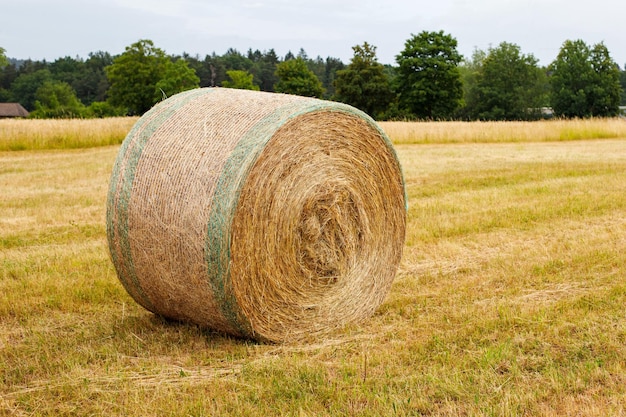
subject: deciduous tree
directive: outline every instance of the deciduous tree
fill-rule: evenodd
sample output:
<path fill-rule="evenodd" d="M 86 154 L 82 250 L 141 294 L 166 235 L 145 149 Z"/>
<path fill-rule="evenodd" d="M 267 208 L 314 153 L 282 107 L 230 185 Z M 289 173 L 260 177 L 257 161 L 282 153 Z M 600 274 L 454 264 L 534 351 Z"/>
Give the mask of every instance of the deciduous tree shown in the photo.
<path fill-rule="evenodd" d="M 10 89 L 10 95 L 13 101 L 19 102 L 23 106 L 30 111 L 34 110 L 36 97 L 35 96 L 37 91 L 45 82 L 53 80 L 51 73 L 48 69 L 40 69 L 33 72 L 23 72 L 13 82 Z"/>
<path fill-rule="evenodd" d="M 278 92 L 303 96 L 321 98 L 324 92 L 321 82 L 312 71 L 307 68 L 306 61 L 301 57 L 279 63 L 277 66 L 276 74 L 279 80 L 274 86 L 274 90 Z"/>
<path fill-rule="evenodd" d="M 448 119 L 462 103 L 463 89 L 458 66 L 462 59 L 457 50 L 457 40 L 443 31 L 435 32 L 422 31 L 419 35 L 414 35 L 406 41 L 404 50 L 395 58 L 399 67 L 397 75 L 397 89 L 400 106 L 419 118 L 430 119 Z"/>
<path fill-rule="evenodd" d="M 595 85 L 589 94 L 590 100 L 591 113 L 593 116 L 610 117 L 619 115 L 619 107 L 621 99 L 622 89 L 620 78 L 619 66 L 611 57 L 607 48 L 602 42 L 591 47 L 590 60 L 595 76 Z"/>
<path fill-rule="evenodd" d="M 162 50 L 155 47 L 151 40 L 141 40 L 125 48 L 125 52 L 115 58 L 110 66 L 105 69 L 110 85 L 108 93 L 108 98 L 112 105 L 124 107 L 128 109 L 129 114 L 140 115 L 150 109 L 155 103 L 155 87 L 163 75 L 168 58 Z"/>
<path fill-rule="evenodd" d="M 227 71 L 227 75 L 230 79 L 222 82 L 222 86 L 227 88 L 240 89 L 260 91 L 260 87 L 253 82 L 254 76 L 246 71 L 242 70 L 231 70 Z"/>
<path fill-rule="evenodd" d="M 177 93 L 199 87 L 200 80 L 193 69 L 188 66 L 187 61 L 181 58 L 173 62 L 169 60 L 165 63 L 165 69 L 161 79 L 156 84 L 154 92 L 155 101 L 171 96 Z"/>
<path fill-rule="evenodd" d="M 31 117 L 38 118 L 77 118 L 85 116 L 86 108 L 76 96 L 75 92 L 71 86 L 66 82 L 54 80 L 55 81 L 46 81 L 36 92 L 35 110 L 31 113 Z"/>
<path fill-rule="evenodd" d="M 466 103 L 470 117 L 483 120 L 525 120 L 538 118 L 541 114 L 540 109 L 545 101 L 544 97 L 546 85 L 545 74 L 537 65 L 538 61 L 532 54 L 526 55 L 521 53 L 520 47 L 514 44 L 503 42 L 498 47 L 490 48 L 487 54 L 475 54 L 476 58 L 481 56 L 480 65 L 475 67 L 473 85 L 469 88 L 466 98 Z"/>
<path fill-rule="evenodd" d="M 607 49 L 602 43 L 596 45 L 591 48 L 582 40 L 571 41 L 567 40 L 562 46 L 556 59 L 550 64 L 551 104 L 555 114 L 562 117 L 574 117 L 613 116 L 618 115 L 621 90 L 621 86 L 619 82 L 619 67 L 611 58 Z"/>
<path fill-rule="evenodd" d="M 393 97 L 389 81 L 384 66 L 377 61 L 376 54 L 376 47 L 366 42 L 362 45 L 353 46 L 354 55 L 349 65 L 345 69 L 337 71 L 334 84 L 335 88 L 335 99 L 359 108 L 373 117 L 386 110 Z"/>
<path fill-rule="evenodd" d="M 105 69 L 111 86 L 108 92 L 109 101 L 113 105 L 127 108 L 129 113 L 139 115 L 147 111 L 159 100 L 185 90 L 191 89 L 199 86 L 199 79 L 183 58 L 174 60 L 166 55 L 164 51 L 154 46 L 153 42 L 149 40 L 141 40 L 126 48 L 125 52 L 114 59 L 112 64 Z"/>

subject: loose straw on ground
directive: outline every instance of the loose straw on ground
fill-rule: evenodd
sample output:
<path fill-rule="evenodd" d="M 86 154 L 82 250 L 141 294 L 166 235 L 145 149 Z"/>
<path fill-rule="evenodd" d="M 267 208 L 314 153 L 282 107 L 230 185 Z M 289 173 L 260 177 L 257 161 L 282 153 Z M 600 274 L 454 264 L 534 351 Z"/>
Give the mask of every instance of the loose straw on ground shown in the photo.
<path fill-rule="evenodd" d="M 129 294 L 141 305 L 159 315 L 185 321 L 238 336 L 273 342 L 290 342 L 318 336 L 370 316 L 383 301 L 389 290 L 401 258 L 406 224 L 406 199 L 400 165 L 389 140 L 370 117 L 347 105 L 297 96 L 228 89 L 198 89 L 176 95 L 158 104 L 138 121 L 121 146 L 112 174 L 107 205 L 107 232 L 111 254 L 119 277 Z"/>

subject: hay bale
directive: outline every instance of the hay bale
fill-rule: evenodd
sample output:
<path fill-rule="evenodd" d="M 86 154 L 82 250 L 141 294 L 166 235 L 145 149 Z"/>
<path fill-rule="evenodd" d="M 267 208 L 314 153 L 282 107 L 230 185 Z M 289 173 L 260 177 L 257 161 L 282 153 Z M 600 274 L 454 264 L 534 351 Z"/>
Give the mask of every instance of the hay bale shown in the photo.
<path fill-rule="evenodd" d="M 406 199 L 400 166 L 390 141 L 371 118 L 350 106 L 305 97 L 230 89 L 206 88 L 180 93 L 156 105 L 137 122 L 122 144 L 112 173 L 107 204 L 107 234 L 111 255 L 119 278 L 130 295 L 146 309 L 169 318 L 191 322 L 237 336 L 280 342 L 315 336 L 370 316 L 386 297 L 401 257 L 406 224 Z"/>

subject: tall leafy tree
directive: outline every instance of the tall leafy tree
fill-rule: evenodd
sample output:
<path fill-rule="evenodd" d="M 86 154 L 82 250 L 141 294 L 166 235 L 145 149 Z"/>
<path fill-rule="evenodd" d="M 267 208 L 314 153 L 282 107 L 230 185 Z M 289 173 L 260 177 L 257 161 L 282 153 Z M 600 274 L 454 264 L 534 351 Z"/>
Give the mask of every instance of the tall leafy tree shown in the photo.
<path fill-rule="evenodd" d="M 246 71 L 240 70 L 231 70 L 227 71 L 227 75 L 230 79 L 222 82 L 222 86 L 227 88 L 240 89 L 260 91 L 260 87 L 253 82 L 254 76 Z"/>
<path fill-rule="evenodd" d="M 335 99 L 358 108 L 374 117 L 387 109 L 392 99 L 391 87 L 383 65 L 378 62 L 376 56 L 376 47 L 366 43 L 352 47 L 354 54 L 346 69 L 337 71 L 335 82 Z"/>
<path fill-rule="evenodd" d="M 168 60 L 165 64 L 164 72 L 161 79 L 155 85 L 154 97 L 156 102 L 164 97 L 168 97 L 180 92 L 199 87 L 200 80 L 193 69 L 189 67 L 186 60 L 182 59 L 178 59 L 174 61 Z"/>
<path fill-rule="evenodd" d="M 322 97 L 324 91 L 321 83 L 317 76 L 308 68 L 304 59 L 300 57 L 279 63 L 277 66 L 276 74 L 279 80 L 274 87 L 274 91 L 284 93 L 310 97 Z"/>
<path fill-rule="evenodd" d="M 71 86 L 66 82 L 55 80 L 53 81 L 46 81 L 36 92 L 35 110 L 31 113 L 31 117 L 38 118 L 75 118 L 85 116 L 86 112 L 86 108 L 76 96 L 75 92 Z"/>
<path fill-rule="evenodd" d="M 582 40 L 566 40 L 562 47 L 556 59 L 550 65 L 551 105 L 555 114 L 562 117 L 574 117 L 613 116 L 618 114 L 621 89 L 619 81 L 619 67 L 611 58 L 605 46 L 601 43 L 591 48 Z"/>
<path fill-rule="evenodd" d="M 619 107 L 621 99 L 622 89 L 620 81 L 620 73 L 618 64 L 612 59 L 607 48 L 602 42 L 592 47 L 590 53 L 590 60 L 595 76 L 595 85 L 589 95 L 590 99 L 591 114 L 594 116 L 611 117 L 619 115 Z"/>
<path fill-rule="evenodd" d="M 40 69 L 33 72 L 22 72 L 13 82 L 10 89 L 10 95 L 13 101 L 19 102 L 23 106 L 29 111 L 31 111 L 35 108 L 36 92 L 45 82 L 54 80 L 53 79 L 52 75 L 48 69 Z"/>
<path fill-rule="evenodd" d="M 544 102 L 545 74 L 537 64 L 537 60 L 532 54 L 526 55 L 521 53 L 520 47 L 514 44 L 503 42 L 498 47 L 490 48 L 486 55 L 482 54 L 479 66 L 475 68 L 473 85 L 468 90 L 466 101 L 468 112 L 473 118 L 484 120 L 523 120 L 539 118 L 541 112 L 541 107 Z M 477 53 L 477 58 L 481 55 Z"/>
<path fill-rule="evenodd" d="M 155 103 L 164 98 L 185 90 L 198 87 L 199 79 L 184 59 L 173 60 L 162 50 L 154 46 L 152 40 L 141 40 L 125 48 L 124 53 L 114 59 L 112 64 L 104 69 L 111 86 L 108 91 L 108 98 L 111 105 L 127 108 L 129 114 L 141 115 L 151 108 Z"/>
<path fill-rule="evenodd" d="M 551 74 L 550 82 L 551 86 L 551 105 L 556 115 L 564 117 L 583 117 L 590 116 L 589 110 L 587 104 L 587 94 L 586 89 L 593 84 L 593 71 L 589 63 L 589 58 L 590 54 L 589 47 L 581 40 L 572 41 L 568 39 L 562 46 L 556 59 L 550 65 L 549 70 Z"/>
<path fill-rule="evenodd" d="M 442 31 L 436 32 L 424 31 L 417 35 L 413 35 L 405 43 L 405 49 L 395 58 L 398 65 L 397 82 L 397 88 L 400 106 L 419 118 L 432 119 L 448 119 L 462 103 L 463 87 L 461 81 L 460 71 L 458 67 L 463 57 L 458 53 L 456 39 Z"/>
<path fill-rule="evenodd" d="M 345 67 L 345 66 L 341 60 L 337 58 L 328 57 L 324 59 L 319 55 L 313 59 L 309 57 L 305 50 L 301 48 L 296 56 L 293 56 L 290 51 L 285 57 L 284 61 L 298 58 L 303 60 L 310 71 L 313 72 L 320 81 L 324 90 L 323 97 L 328 99 L 332 97 L 335 91 L 333 82 L 334 82 L 336 71 Z"/>
<path fill-rule="evenodd" d="M 110 85 L 108 92 L 108 98 L 112 105 L 127 108 L 130 114 L 139 115 L 150 109 L 155 103 L 155 87 L 162 77 L 169 59 L 161 49 L 157 48 L 151 40 L 141 40 L 125 48 L 125 52 L 114 59 L 112 64 L 105 69 Z"/>

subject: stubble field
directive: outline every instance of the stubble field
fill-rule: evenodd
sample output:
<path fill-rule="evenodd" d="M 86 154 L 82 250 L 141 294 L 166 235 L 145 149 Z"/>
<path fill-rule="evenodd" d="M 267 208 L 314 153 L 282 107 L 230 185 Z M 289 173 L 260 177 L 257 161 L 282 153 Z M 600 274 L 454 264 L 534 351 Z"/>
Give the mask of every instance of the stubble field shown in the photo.
<path fill-rule="evenodd" d="M 404 170 L 410 206 L 408 228 L 403 260 L 389 297 L 371 319 L 335 333 L 323 340 L 297 345 L 268 345 L 237 339 L 155 317 L 135 304 L 118 282 L 107 251 L 104 215 L 107 186 L 118 145 L 92 147 L 85 145 L 32 146 L 24 134 L 15 136 L 21 150 L 0 153 L 0 415 L 23 416 L 96 415 L 119 416 L 379 416 L 383 415 L 588 416 L 626 415 L 626 140 L 626 120 L 519 123 L 381 123 L 394 142 Z M 0 144 L 7 141 L 6 125 L 0 124 Z"/>

